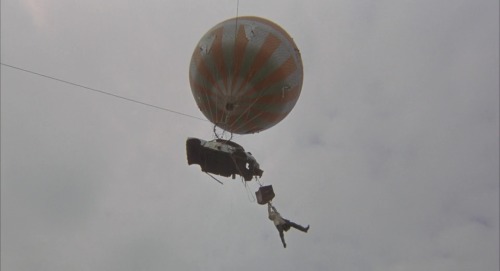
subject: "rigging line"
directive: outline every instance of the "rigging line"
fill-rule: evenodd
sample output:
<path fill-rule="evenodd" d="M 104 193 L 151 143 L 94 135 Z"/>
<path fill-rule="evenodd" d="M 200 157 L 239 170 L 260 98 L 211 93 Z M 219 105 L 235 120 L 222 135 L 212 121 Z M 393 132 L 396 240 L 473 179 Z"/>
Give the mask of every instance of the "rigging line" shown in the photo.
<path fill-rule="evenodd" d="M 212 111 L 211 102 L 211 100 L 208 95 L 206 91 L 204 91 L 204 92 L 206 99 L 206 105 L 208 108 L 210 112 L 210 116 L 213 117 L 214 115 Z M 205 88 L 209 87 L 208 84 L 205 84 Z M 210 91 L 212 92 L 211 88 Z"/>
<path fill-rule="evenodd" d="M 259 178 L 257 177 L 259 176 L 255 176 L 256 183 L 257 182 L 260 186 L 261 188 L 263 186 L 262 183 L 261 183 Z"/>
<path fill-rule="evenodd" d="M 239 8 L 239 0 L 237 0 L 236 11 L 235 23 L 234 38 L 233 50 L 233 54 L 230 72 L 231 74 L 230 79 L 229 90 L 229 96 L 232 97 L 233 95 L 233 87 L 232 87 L 234 84 L 233 80 L 237 80 L 234 71 L 236 67 L 235 68 L 236 53 L 237 49 L 238 29 Z"/>
<path fill-rule="evenodd" d="M 242 118 L 245 113 L 247 114 L 247 119 L 241 121 L 245 121 L 243 123 L 239 125 L 236 129 L 238 129 L 245 126 L 256 119 L 260 116 L 266 113 L 265 109 L 269 109 L 272 106 L 268 105 L 256 115 L 249 119 L 248 118 L 250 111 L 259 100 L 264 96 L 269 93 L 273 94 L 273 91 L 267 91 L 269 90 L 264 91 L 260 90 L 259 93 L 258 97 L 249 105 L 243 113 L 241 113 L 239 117 L 232 123 L 231 122 L 231 126 L 236 125 L 236 121 L 237 122 Z"/>
<path fill-rule="evenodd" d="M 242 181 L 244 181 L 244 185 L 247 196 L 247 198 L 249 201 L 250 202 L 256 202 L 256 199 L 252 192 L 251 190 L 250 192 L 250 188 L 244 180 Z"/>
<path fill-rule="evenodd" d="M 21 71 L 42 77 L 74 86 L 92 91 L 106 95 L 121 99 L 146 106 L 165 111 L 183 116 L 195 119 L 202 121 L 207 121 L 207 120 L 194 116 L 173 110 L 166 108 L 147 103 L 136 100 L 115 94 L 101 90 L 89 87 L 79 84 L 64 80 L 54 77 L 39 73 L 4 63 L 0 63 L 3 67 L 4 66 Z"/>
<path fill-rule="evenodd" d="M 235 40 L 236 40 L 238 25 L 239 9 L 239 0 L 237 0 L 236 13 L 235 31 Z"/>
<path fill-rule="evenodd" d="M 258 102 L 260 98 L 266 94 L 265 91 L 259 91 L 259 95 L 240 115 L 234 122 L 230 124 L 231 126 L 236 125 L 237 122 L 242 118 L 245 113 L 247 114 L 247 119 L 241 121 L 245 121 L 243 123 L 236 127 L 238 128 L 235 129 L 238 129 L 245 126 L 258 117 L 263 114 L 264 114 L 264 111 L 261 111 L 260 113 L 249 119 L 248 118 L 248 114 L 249 114 L 252 107 Z"/>

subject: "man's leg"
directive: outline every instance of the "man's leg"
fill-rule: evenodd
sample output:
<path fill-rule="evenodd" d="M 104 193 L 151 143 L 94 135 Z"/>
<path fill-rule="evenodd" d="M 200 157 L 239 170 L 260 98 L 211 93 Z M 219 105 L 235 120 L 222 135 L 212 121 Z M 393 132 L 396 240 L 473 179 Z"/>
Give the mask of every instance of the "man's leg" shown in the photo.
<path fill-rule="evenodd" d="M 288 220 L 285 220 L 287 224 L 294 228 L 304 232 L 307 232 L 309 228 L 309 226 L 305 227 L 302 226 Z"/>
<path fill-rule="evenodd" d="M 282 225 L 277 225 L 276 228 L 278 229 L 281 240 L 284 247 L 285 249 L 286 247 L 286 245 L 284 237 L 283 229 Z"/>

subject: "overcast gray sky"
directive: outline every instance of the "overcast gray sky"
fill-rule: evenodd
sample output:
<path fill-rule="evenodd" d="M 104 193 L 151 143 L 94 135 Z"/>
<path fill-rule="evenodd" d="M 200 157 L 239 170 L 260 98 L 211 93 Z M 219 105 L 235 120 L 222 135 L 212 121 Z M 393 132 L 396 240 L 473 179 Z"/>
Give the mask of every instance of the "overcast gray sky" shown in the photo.
<path fill-rule="evenodd" d="M 255 270 L 492 271 L 499 270 L 499 4 L 497 0 L 346 1 L 240 0 L 239 14 L 268 18 L 285 28 L 301 50 L 304 66 L 304 83 L 301 96 L 290 116 L 270 129 L 254 135 L 236 136 L 234 140 L 253 153 L 264 170 L 262 184 L 272 184 L 277 195 L 274 203 L 283 216 L 312 228 L 307 234 L 291 230 L 286 235 L 288 246 L 285 250 L 264 206 L 257 205 L 252 196 L 258 185 L 224 178 L 221 186 L 186 161 L 185 144 L 186 137 L 213 138 L 211 123 L 100 94 L 1 65 L 1 270 L 47 270 Z M 192 51 L 203 34 L 214 25 L 236 15 L 236 1 L 122 1 L 1 0 L 1 62 L 201 118 L 189 88 L 188 69 Z"/>

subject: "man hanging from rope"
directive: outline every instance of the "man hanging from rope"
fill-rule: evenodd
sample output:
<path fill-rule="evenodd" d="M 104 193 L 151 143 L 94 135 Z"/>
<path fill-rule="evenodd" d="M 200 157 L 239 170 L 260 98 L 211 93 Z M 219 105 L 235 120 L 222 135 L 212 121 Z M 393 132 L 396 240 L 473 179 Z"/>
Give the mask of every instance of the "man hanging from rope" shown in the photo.
<path fill-rule="evenodd" d="M 286 245 L 284 237 L 284 231 L 287 231 L 292 227 L 299 230 L 303 232 L 307 232 L 309 228 L 309 225 L 306 227 L 301 226 L 284 218 L 279 214 L 274 206 L 269 202 L 268 205 L 268 215 L 269 219 L 273 221 L 275 226 L 279 232 L 280 237 L 283 244 L 284 248 L 286 248 Z"/>

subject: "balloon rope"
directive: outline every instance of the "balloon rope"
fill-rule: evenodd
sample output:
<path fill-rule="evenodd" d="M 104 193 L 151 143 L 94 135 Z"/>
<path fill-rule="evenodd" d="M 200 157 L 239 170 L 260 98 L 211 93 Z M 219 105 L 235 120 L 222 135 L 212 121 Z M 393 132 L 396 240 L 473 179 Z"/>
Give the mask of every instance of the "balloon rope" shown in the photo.
<path fill-rule="evenodd" d="M 206 104 L 210 113 L 210 115 L 213 119 L 214 115 L 213 111 L 212 113 L 212 108 L 211 104 L 210 99 L 207 93 L 205 92 Z M 208 86 L 209 85 L 205 86 L 208 87 Z M 214 110 L 216 110 L 215 108 Z"/>
<path fill-rule="evenodd" d="M 238 26 L 239 10 L 239 0 L 237 0 L 236 11 L 235 27 L 234 40 L 234 46 L 233 50 L 236 51 L 237 42 L 237 38 L 238 34 L 237 35 L 238 30 Z M 234 75 L 234 69 L 235 68 L 231 69 L 232 76 L 230 77 L 234 78 L 231 80 L 236 80 L 235 76 Z M 232 97 L 233 91 L 232 87 L 231 86 L 229 90 L 230 94 L 230 97 Z M 233 68 L 234 66 L 234 59 L 233 61 Z M 232 85 L 234 85 L 233 82 Z"/>
<path fill-rule="evenodd" d="M 247 107 L 245 111 L 240 114 L 237 119 L 230 124 L 230 127 L 233 127 L 242 117 L 245 113 L 249 114 L 250 110 L 258 101 L 264 94 L 264 91 L 260 91 L 260 93 L 258 97 Z M 236 130 L 247 125 L 249 123 L 264 113 L 262 112 L 260 112 L 260 113 L 249 119 L 244 120 L 244 122 L 234 129 L 232 130 Z"/>
<path fill-rule="evenodd" d="M 236 40 L 238 25 L 239 9 L 239 0 L 237 0 L 236 15 L 235 33 L 235 42 Z"/>
<path fill-rule="evenodd" d="M 256 200 L 255 196 L 254 196 L 252 191 L 248 190 L 250 189 L 246 182 L 243 179 L 244 186 L 246 191 L 247 197 L 247 198 L 249 201 L 250 202 L 256 202 Z"/>
<path fill-rule="evenodd" d="M 108 91 L 104 91 L 104 90 L 91 87 L 56 77 L 37 72 L 27 69 L 5 63 L 1 63 L 1 65 L 9 68 L 27 73 L 48 79 L 76 87 L 112 97 L 124 100 L 130 102 L 157 109 L 169 112 L 175 114 L 203 121 L 207 121 L 207 120 L 194 116 L 164 107 L 159 106 L 149 103 L 144 102 L 113 93 Z"/>
<path fill-rule="evenodd" d="M 217 132 L 217 126 L 218 128 L 217 124 L 214 124 L 213 130 L 215 138 L 224 140 L 229 141 L 231 141 L 233 137 L 233 133 L 232 132 L 228 132 L 230 133 L 229 139 L 224 139 L 226 131 L 225 130 L 221 128 L 219 129 L 222 129 L 222 133 L 219 135 Z"/>
<path fill-rule="evenodd" d="M 239 174 L 242 178 L 243 181 L 247 181 L 244 179 L 244 175 L 241 170 L 237 163 L 235 158 L 234 158 L 232 154 L 230 156 L 232 159 L 235 166 L 238 170 Z"/>
<path fill-rule="evenodd" d="M 249 115 L 251 107 L 252 108 L 266 93 L 267 95 L 266 91 L 259 90 L 259 94 L 253 102 L 240 114 L 239 115 L 229 126 L 229 127 L 233 127 L 245 114 Z M 252 121 L 258 116 L 259 116 L 263 113 L 262 112 L 249 120 L 248 117 L 245 123 L 239 125 L 236 129 L 232 129 L 232 130 L 236 130 L 240 128 L 245 126 Z M 249 91 L 248 86 L 243 86 L 243 85 L 238 89 L 241 91 Z"/>
<path fill-rule="evenodd" d="M 255 178 L 256 182 L 260 185 L 261 188 L 263 186 L 261 182 L 260 181 L 258 176 L 255 176 Z"/>

